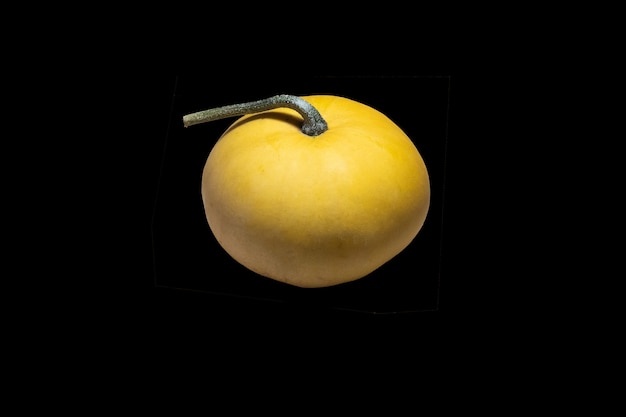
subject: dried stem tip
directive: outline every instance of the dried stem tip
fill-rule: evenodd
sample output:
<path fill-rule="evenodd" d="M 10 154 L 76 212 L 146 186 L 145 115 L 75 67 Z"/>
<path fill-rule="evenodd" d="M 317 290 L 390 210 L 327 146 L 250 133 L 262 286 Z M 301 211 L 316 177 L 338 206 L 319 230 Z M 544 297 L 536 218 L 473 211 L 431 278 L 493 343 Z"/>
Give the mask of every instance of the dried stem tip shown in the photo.
<path fill-rule="evenodd" d="M 328 127 L 326 122 L 318 111 L 307 101 L 297 96 L 291 95 L 277 95 L 266 99 L 250 102 L 225 106 L 206 110 L 186 115 L 183 118 L 184 127 L 188 127 L 193 125 L 230 117 L 256 113 L 277 108 L 284 107 L 292 109 L 298 112 L 303 117 L 302 132 L 307 135 L 312 136 L 316 136 L 326 131 Z"/>

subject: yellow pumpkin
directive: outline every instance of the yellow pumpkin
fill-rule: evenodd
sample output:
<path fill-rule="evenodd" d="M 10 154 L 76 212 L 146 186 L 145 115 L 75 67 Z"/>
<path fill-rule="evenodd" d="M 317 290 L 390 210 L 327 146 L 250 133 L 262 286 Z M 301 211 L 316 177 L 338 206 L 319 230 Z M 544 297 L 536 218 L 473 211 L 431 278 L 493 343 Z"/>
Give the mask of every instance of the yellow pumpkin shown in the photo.
<path fill-rule="evenodd" d="M 427 168 L 415 145 L 399 127 L 383 113 L 362 103 L 343 97 L 328 95 L 312 95 L 300 97 L 317 109 L 328 125 L 328 130 L 316 136 L 305 135 L 301 129 L 303 117 L 292 108 L 279 108 L 242 116 L 230 126 L 213 147 L 206 161 L 202 178 L 201 193 L 208 224 L 217 241 L 230 256 L 249 269 L 267 278 L 303 288 L 327 287 L 357 280 L 372 272 L 401 252 L 416 237 L 426 219 L 430 201 L 430 186 Z"/>

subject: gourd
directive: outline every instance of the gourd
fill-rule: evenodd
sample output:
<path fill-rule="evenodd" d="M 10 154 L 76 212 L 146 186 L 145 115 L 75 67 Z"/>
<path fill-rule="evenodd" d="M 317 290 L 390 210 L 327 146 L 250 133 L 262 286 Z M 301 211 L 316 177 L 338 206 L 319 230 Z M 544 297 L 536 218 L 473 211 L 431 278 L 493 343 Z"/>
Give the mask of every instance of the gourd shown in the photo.
<path fill-rule="evenodd" d="M 185 127 L 234 116 L 240 116 L 220 137 L 210 151 L 202 173 L 201 196 L 208 225 L 219 244 L 234 260 L 261 276 L 290 285 L 305 288 L 327 287 L 351 282 L 370 274 L 405 249 L 418 234 L 426 219 L 430 203 L 430 187 L 428 171 L 421 154 L 408 136 L 388 117 L 372 107 L 345 97 L 329 95 L 312 95 L 308 96 L 278 95 L 263 100 L 225 106 L 185 115 L 183 121 Z"/>

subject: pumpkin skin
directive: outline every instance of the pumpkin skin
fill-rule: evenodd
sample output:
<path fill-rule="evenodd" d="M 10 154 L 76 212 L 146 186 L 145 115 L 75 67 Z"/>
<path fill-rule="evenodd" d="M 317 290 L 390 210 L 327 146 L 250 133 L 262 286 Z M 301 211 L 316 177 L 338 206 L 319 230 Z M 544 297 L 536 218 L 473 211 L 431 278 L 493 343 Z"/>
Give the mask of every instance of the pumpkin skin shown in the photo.
<path fill-rule="evenodd" d="M 343 97 L 327 95 L 301 96 L 317 109 L 328 124 L 328 130 L 317 136 L 309 136 L 301 132 L 302 118 L 294 109 L 282 108 L 242 116 L 228 128 L 212 148 L 203 170 L 201 193 L 208 225 L 222 248 L 239 263 L 258 274 L 271 279 L 302 288 L 328 287 L 360 279 L 378 268 L 401 252 L 416 236 L 424 224 L 430 204 L 430 184 L 426 166 L 418 150 L 402 130 L 384 114 L 362 103 Z"/>

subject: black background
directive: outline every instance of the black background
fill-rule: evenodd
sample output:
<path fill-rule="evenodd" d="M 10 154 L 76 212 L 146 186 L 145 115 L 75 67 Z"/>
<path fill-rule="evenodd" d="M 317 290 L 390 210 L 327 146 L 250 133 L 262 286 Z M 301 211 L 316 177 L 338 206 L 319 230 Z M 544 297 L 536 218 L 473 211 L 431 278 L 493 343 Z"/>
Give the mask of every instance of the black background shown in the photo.
<path fill-rule="evenodd" d="M 491 299 L 484 290 L 485 259 L 491 256 L 480 247 L 496 245 L 494 241 L 485 242 L 484 226 L 472 215 L 480 210 L 476 178 L 481 168 L 479 164 L 467 163 L 481 157 L 480 138 L 468 139 L 472 118 L 480 110 L 471 107 L 477 103 L 468 99 L 468 80 L 461 74 L 434 71 L 416 76 L 442 76 L 449 84 L 448 99 L 447 141 L 445 173 L 445 202 L 441 208 L 441 254 L 436 308 L 419 302 L 408 306 L 407 313 L 372 314 L 350 309 L 337 309 L 318 302 L 269 302 L 263 297 L 236 297 L 185 289 L 162 288 L 155 283 L 153 223 L 160 181 L 169 178 L 162 169 L 176 149 L 168 147 L 172 129 L 173 111 L 186 112 L 283 93 L 302 95 L 320 93 L 339 94 L 339 90 L 390 115 L 404 129 L 411 131 L 415 114 L 410 105 L 415 103 L 402 90 L 402 77 L 412 77 L 416 74 L 345 76 L 324 81 L 326 75 L 296 79 L 231 76 L 220 76 L 217 85 L 214 76 L 204 85 L 212 91 L 211 97 L 201 97 L 186 109 L 172 109 L 173 95 L 176 88 L 176 76 L 131 76 L 85 83 L 90 88 L 81 94 L 103 97 L 106 102 L 84 125 L 76 125 L 71 129 L 90 133 L 91 143 L 83 148 L 78 170 L 72 167 L 70 192 L 76 203 L 70 215 L 79 228 L 73 242 L 71 267 L 83 283 L 71 290 L 73 300 L 89 311 L 95 311 L 98 322 L 116 331 L 167 334 L 185 329 L 186 334 L 220 334 L 272 332 L 276 334 L 316 334 L 323 340 L 332 337 L 325 333 L 334 329 L 333 338 L 360 328 L 359 334 L 374 338 L 392 331 L 407 341 L 417 329 L 426 333 L 449 321 L 465 320 L 479 310 L 488 309 Z M 232 121 L 222 120 L 194 127 L 194 135 L 222 132 Z M 205 150 L 194 154 L 199 159 L 188 167 L 193 178 L 212 141 L 195 144 Z M 443 161 L 428 157 L 436 175 L 443 175 Z M 404 270 L 402 262 L 413 266 L 412 259 L 399 256 L 393 269 Z M 440 149 L 428 149 L 429 144 L 421 144 L 424 153 L 441 156 Z M 429 111 L 426 103 L 418 100 L 418 113 Z M 392 311 L 394 299 L 389 301 L 380 311 Z M 393 101 L 385 92 L 395 84 Z M 198 229 L 196 233 L 206 236 L 207 230 Z M 90 109 L 82 109 L 82 113 L 91 116 Z M 364 90 L 362 85 L 372 85 L 372 90 Z M 368 305 L 362 310 L 377 311 Z"/>
<path fill-rule="evenodd" d="M 303 390 L 308 400 L 344 396 L 355 377 L 389 401 L 379 388 L 405 386 L 410 404 L 416 407 L 424 385 L 451 399 L 456 393 L 447 389 L 487 376 L 504 392 L 512 375 L 542 376 L 571 375 L 578 367 L 550 366 L 585 341 L 598 339 L 580 331 L 577 312 L 588 313 L 589 299 L 556 292 L 551 304 L 560 310 L 556 320 L 546 319 L 540 297 L 556 279 L 567 290 L 569 281 L 588 254 L 561 250 L 564 238 L 554 224 L 568 220 L 567 244 L 589 244 L 570 223 L 572 205 L 552 206 L 580 167 L 562 167 L 563 151 L 573 146 L 569 135 L 561 134 L 563 126 L 576 128 L 581 121 L 558 117 L 562 101 L 579 93 L 579 83 L 563 78 L 562 66 L 551 66 L 555 42 L 545 41 L 547 54 L 538 54 L 523 30 L 511 37 L 487 29 L 488 38 L 457 36 L 465 69 L 422 69 L 440 64 L 423 50 L 448 27 L 420 33 L 412 13 L 405 13 L 412 22 L 378 19 L 374 22 L 351 17 L 363 26 L 344 40 L 334 34 L 337 26 L 321 25 L 345 52 L 344 64 L 354 61 L 352 75 L 379 66 L 379 74 L 451 75 L 441 280 L 438 310 L 405 314 L 369 314 L 155 287 L 151 224 L 168 129 L 175 76 L 157 74 L 173 59 L 191 55 L 204 62 L 200 69 L 209 78 L 222 80 L 225 103 L 255 82 L 246 72 L 275 71 L 264 57 L 273 42 L 258 38 L 220 56 L 210 36 L 196 49 L 181 42 L 170 46 L 129 18 L 129 24 L 142 40 L 119 36 L 122 52 L 111 39 L 118 27 L 103 28 L 96 37 L 85 37 L 84 30 L 66 30 L 67 38 L 54 43 L 54 36 L 37 39 L 44 47 L 25 48 L 35 65 L 21 55 L 5 62 L 22 65 L 5 77 L 5 86 L 17 93 L 6 101 L 5 162 L 13 162 L 12 145 L 23 146 L 25 157 L 4 179 L 21 193 L 4 201 L 22 216 L 5 216 L 6 228 L 16 230 L 17 240 L 7 240 L 5 260 L 16 264 L 4 271 L 5 299 L 20 298 L 8 311 L 5 322 L 20 332 L 7 335 L 7 344 L 21 350 L 19 378 L 32 377 L 45 389 L 58 386 L 59 374 L 83 387 L 83 392 L 99 391 L 106 395 L 92 404 L 109 404 L 112 391 L 96 389 L 90 381 L 123 383 L 128 397 L 141 387 L 134 377 L 165 375 L 165 363 L 236 393 L 243 383 L 255 388 L 271 382 L 279 365 L 291 371 L 278 376 L 298 390 L 310 374 L 321 391 Z M 312 59 L 308 45 L 281 44 L 279 54 L 289 48 L 300 56 L 293 61 L 279 60 L 285 79 L 313 63 L 324 71 L 332 64 L 321 49 Z M 400 39 L 382 40 L 380 21 L 403 27 L 404 47 L 394 47 Z M 566 345 L 551 345 L 566 326 L 576 327 L 575 338 L 566 337 Z M 164 378 L 157 387 L 168 391 L 184 378 Z M 223 76 L 218 70 L 236 63 L 241 75 Z M 579 304 L 577 309 L 560 308 L 563 297 Z M 402 60 L 401 70 L 388 69 L 392 57 Z M 454 58 L 454 51 L 437 46 L 439 54 Z M 285 402 L 278 391 L 266 401 Z M 157 52 L 153 61 L 147 59 L 146 46 Z M 10 286 L 18 282 L 27 288 L 15 293 Z M 558 122 L 548 130 L 536 121 Z M 219 20 L 214 13 L 201 31 Z M 82 372 L 68 376 L 68 364 Z M 354 403 L 370 404 L 369 394 Z M 433 385 L 429 370 L 435 369 L 438 377 Z M 69 44 L 71 55 L 57 53 Z M 97 37 L 106 49 L 92 46 Z M 418 13 L 419 24 L 431 16 Z M 599 274 L 583 275 L 591 283 Z M 213 371 L 222 366 L 227 370 L 216 376 Z M 574 163 L 586 164 L 586 158 L 575 158 Z M 238 33 L 235 24 L 226 35 Z M 237 399 L 250 403 L 246 393 Z"/>
<path fill-rule="evenodd" d="M 45 96 L 59 111 L 40 124 L 46 127 L 41 144 L 29 150 L 30 159 L 23 169 L 37 169 L 36 160 L 46 160 L 45 169 L 25 190 L 36 190 L 29 217 L 32 233 L 20 233 L 24 241 L 43 255 L 19 263 L 20 276 L 32 269 L 45 285 L 37 287 L 27 278 L 29 303 L 12 312 L 16 317 L 27 311 L 34 316 L 35 326 L 21 328 L 26 332 L 38 332 L 43 345 L 58 342 L 67 357 L 79 352 L 94 359 L 121 358 L 124 364 L 140 361 L 153 372 L 159 372 L 163 363 L 185 363 L 192 371 L 199 364 L 218 367 L 238 369 L 248 376 L 260 370 L 259 378 L 264 379 L 276 364 L 302 376 L 323 362 L 322 370 L 350 364 L 366 382 L 373 367 L 398 371 L 410 378 L 419 378 L 422 367 L 442 364 L 441 351 L 451 360 L 472 361 L 464 352 L 481 341 L 497 339 L 489 346 L 496 351 L 507 341 L 500 336 L 511 329 L 507 313 L 532 264 L 512 260 L 511 252 L 532 260 L 534 247 L 518 241 L 519 250 L 508 243 L 519 237 L 519 219 L 503 209 L 517 201 L 505 198 L 516 193 L 501 167 L 511 160 L 500 138 L 507 137 L 504 122 L 489 123 L 499 114 L 492 110 L 499 105 L 478 80 L 465 74 L 432 71 L 409 73 L 405 76 L 450 76 L 445 175 L 445 200 L 442 208 L 440 273 L 436 310 L 419 303 L 408 306 L 410 311 L 397 313 L 383 311 L 398 304 L 392 297 L 374 308 L 330 308 L 318 299 L 284 297 L 280 302 L 270 302 L 264 297 L 233 296 L 194 290 L 155 286 L 153 223 L 160 182 L 172 177 L 161 170 L 177 148 L 170 148 L 171 122 L 182 114 L 172 115 L 176 77 L 121 73 L 106 77 L 90 73 L 54 78 L 49 95 L 37 90 L 24 112 Z M 269 77 L 208 76 L 215 102 L 201 97 L 181 113 L 282 92 L 298 94 L 336 93 L 340 90 L 382 111 L 409 131 L 415 128 L 410 99 L 398 85 L 391 101 L 384 90 L 368 91 L 357 85 L 384 83 L 378 77 L 402 78 L 403 74 L 357 76 L 358 81 L 334 81 L 333 92 L 322 89 L 320 80 Z M 232 121 L 224 120 L 187 129 L 195 137 L 211 130 L 220 134 Z M 395 271 L 417 264 L 403 255 L 388 265 Z M 197 160 L 186 168 L 191 178 L 195 178 L 205 152 L 192 152 Z M 438 151 L 421 142 L 425 159 L 442 169 L 442 162 L 425 155 L 438 155 Z M 26 123 L 19 131 L 27 145 L 32 143 L 33 132 Z M 195 239 L 210 239 L 208 229 L 194 228 Z M 383 281 L 366 279 L 357 285 L 374 288 Z M 208 150 L 212 140 L 201 140 L 193 144 Z M 57 104 L 60 97 L 68 98 L 67 107 Z M 430 113 L 427 105 L 422 102 L 419 112 Z"/>
<path fill-rule="evenodd" d="M 462 384 L 483 374 L 485 362 L 498 372 L 486 375 L 497 383 L 529 364 L 533 376 L 545 374 L 545 358 L 549 363 L 583 339 L 594 340 L 579 332 L 561 352 L 550 351 L 550 338 L 536 337 L 538 328 L 548 329 L 538 336 L 557 334 L 571 319 L 572 309 L 559 309 L 558 322 L 545 320 L 539 295 L 556 280 L 569 281 L 588 254 L 562 250 L 561 224 L 571 245 L 588 243 L 571 224 L 572 204 L 553 206 L 580 167 L 562 167 L 564 158 L 585 166 L 586 158 L 571 159 L 561 151 L 572 148 L 571 136 L 561 134 L 564 126 L 577 128 L 582 121 L 558 116 L 564 102 L 579 93 L 579 82 L 563 77 L 565 66 L 552 67 L 555 43 L 540 37 L 546 53 L 539 53 L 524 31 L 499 31 L 512 21 L 506 15 L 495 32 L 467 20 L 473 26 L 455 39 L 459 50 L 436 44 L 446 25 L 428 33 L 418 27 L 433 15 L 408 13 L 404 23 L 396 8 L 381 8 L 396 14 L 393 19 L 364 20 L 355 15 L 342 21 L 321 24 L 345 59 L 328 59 L 326 47 L 311 52 L 310 45 L 280 43 L 280 60 L 265 59 L 272 48 L 273 38 L 251 37 L 221 55 L 211 36 L 199 36 L 203 44 L 167 43 L 129 18 L 128 24 L 142 39 L 117 36 L 119 43 L 109 41 L 118 33 L 115 22 L 91 37 L 69 28 L 65 40 L 46 35 L 25 49 L 36 65 L 22 55 L 5 61 L 19 65 L 5 77 L 5 85 L 16 94 L 7 100 L 4 161 L 13 162 L 12 145 L 23 146 L 25 158 L 4 179 L 21 193 L 4 203 L 23 212 L 4 219 L 19 239 L 7 241 L 6 261 L 15 261 L 15 268 L 4 270 L 5 299 L 23 296 L 5 318 L 21 332 L 7 337 L 7 343 L 30 348 L 21 363 L 59 363 L 51 374 L 53 386 L 67 370 L 66 359 L 74 359 L 89 377 L 100 377 L 90 365 L 119 363 L 113 381 L 126 378 L 137 360 L 143 359 L 152 373 L 161 371 L 166 358 L 179 365 L 192 348 L 194 362 L 183 365 L 193 371 L 202 365 L 231 367 L 235 391 L 242 380 L 256 373 L 253 364 L 268 364 L 255 382 L 270 381 L 274 359 L 280 358 L 296 375 L 311 358 L 331 359 L 326 378 L 343 383 L 349 361 L 360 379 L 377 388 L 394 381 L 410 388 L 409 399 L 417 399 L 416 379 L 429 385 L 422 370 L 429 365 L 443 378 Z M 249 73 L 278 73 L 286 79 L 316 65 L 322 74 L 335 73 L 338 63 L 352 67 L 348 74 L 376 73 L 386 75 L 451 75 L 441 280 L 438 311 L 377 315 L 155 288 L 151 225 L 160 170 L 165 149 L 175 76 L 161 75 L 167 64 L 189 55 L 203 62 L 197 69 L 210 79 L 221 79 L 225 103 L 255 82 Z M 359 28 L 344 39 L 335 33 L 348 22 L 358 22 Z M 431 69 L 450 58 L 465 62 L 454 69 Z M 511 310 L 523 317 L 540 316 L 540 323 L 511 321 Z M 221 18 L 212 13 L 199 30 L 214 28 Z M 223 34 L 238 42 L 238 21 Z M 381 22 L 392 24 L 391 39 L 383 39 Z M 393 370 L 388 380 L 372 375 L 378 369 Z M 588 298 L 580 297 L 578 311 L 588 312 Z M 16 294 L 8 285 L 19 282 L 27 288 Z M 280 40 L 284 39 L 284 24 L 273 26 Z M 437 48 L 438 57 L 427 54 L 428 45 Z M 195 376 L 216 381 L 209 371 Z M 223 76 L 229 65 L 239 75 Z M 554 307 L 567 295 L 554 294 Z M 490 35 L 479 40 L 473 33 L 477 30 Z M 162 381 L 165 386 L 176 385 L 179 379 Z M 537 122 L 555 122 L 548 130 Z M 258 27 L 266 29 L 265 19 L 258 18 Z M 591 283 L 599 274 L 583 275 Z M 453 396 L 445 388 L 438 391 L 448 398 Z M 286 49 L 298 56 L 286 60 Z M 586 198 L 577 188 L 575 199 Z M 24 257 L 13 258 L 16 247 Z M 595 148 L 584 141 L 584 151 Z M 34 319 L 23 325 L 26 314 Z M 35 374 L 20 370 L 21 377 Z M 470 373 L 461 365 L 472 364 Z"/>
<path fill-rule="evenodd" d="M 202 77 L 177 77 L 163 160 L 160 174 L 152 228 L 156 286 L 269 300 L 313 308 L 341 309 L 372 314 L 405 313 L 421 311 L 434 311 L 438 309 L 445 182 L 445 161 L 450 77 L 426 77 L 322 76 L 293 79 L 263 78 L 220 82 Z M 233 120 L 224 120 L 187 129 L 181 123 L 183 115 L 200 109 L 215 107 L 231 102 L 235 103 L 251 101 L 276 94 L 293 92 L 297 94 L 332 94 L 347 97 L 376 107 L 394 120 L 415 143 L 427 164 L 431 185 L 431 203 L 427 219 L 418 236 L 403 252 L 368 276 L 355 282 L 330 288 L 304 290 L 262 278 L 237 264 L 221 249 L 208 229 L 199 193 L 202 169 L 213 144 Z"/>

